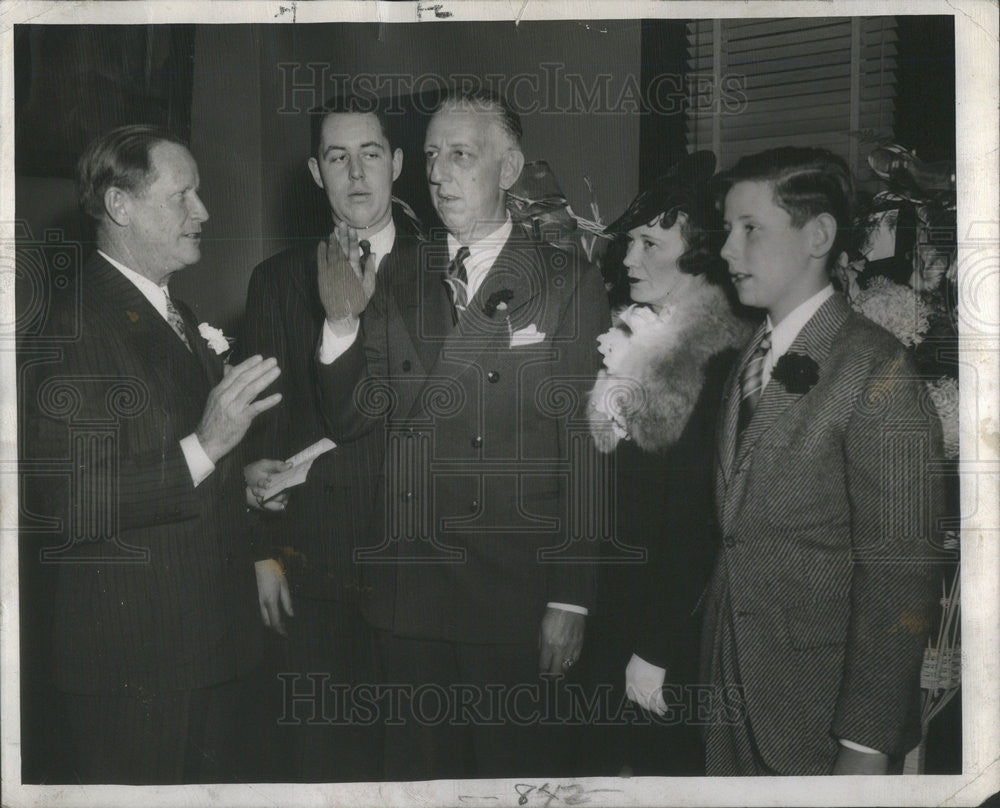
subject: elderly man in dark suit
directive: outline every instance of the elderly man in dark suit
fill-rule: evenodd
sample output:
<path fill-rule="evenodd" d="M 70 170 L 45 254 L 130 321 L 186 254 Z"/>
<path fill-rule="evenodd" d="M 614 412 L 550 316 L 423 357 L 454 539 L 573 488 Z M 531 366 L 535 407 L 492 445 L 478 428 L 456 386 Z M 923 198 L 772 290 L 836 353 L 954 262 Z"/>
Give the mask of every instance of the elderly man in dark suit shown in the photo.
<path fill-rule="evenodd" d="M 747 157 L 717 179 L 729 234 L 722 252 L 742 304 L 764 309 L 767 320 L 747 346 L 729 380 L 721 411 L 716 480 L 717 510 L 723 538 L 704 617 L 703 680 L 719 687 L 719 711 L 708 728 L 706 769 L 709 775 L 792 775 L 886 773 L 919 739 L 919 672 L 924 645 L 935 615 L 933 515 L 941 510 L 940 477 L 931 470 L 941 453 L 940 429 L 905 350 L 892 335 L 856 313 L 830 283 L 828 269 L 846 247 L 851 221 L 852 182 L 845 162 L 825 150 L 786 147 Z"/>
<path fill-rule="evenodd" d="M 377 631 L 382 681 L 396 685 L 402 719 L 387 726 L 385 776 L 392 779 L 515 775 L 546 771 L 553 750 L 537 727 L 546 699 L 537 673 L 564 673 L 580 654 L 586 612 L 593 595 L 592 548 L 572 535 L 570 506 L 582 493 L 572 487 L 589 447 L 583 401 L 599 367 L 595 338 L 610 325 L 607 300 L 599 273 L 572 253 L 537 241 L 510 222 L 505 197 L 523 166 L 518 116 L 498 97 L 475 93 L 448 95 L 432 117 L 425 138 L 426 171 L 434 206 L 448 230 L 426 244 L 395 251 L 373 284 L 370 271 L 354 262 L 355 248 L 330 252 L 318 279 L 327 319 L 319 359 L 324 403 L 336 438 L 345 442 L 376 429 L 386 444 L 386 457 L 375 507 L 371 545 L 356 553 L 367 573 L 363 609 Z M 370 289 L 375 293 L 358 321 Z"/>
<path fill-rule="evenodd" d="M 317 458 L 304 485 L 289 490 L 274 508 L 265 502 L 260 528 L 265 543 L 290 580 L 292 621 L 278 611 L 266 618 L 288 635 L 288 663 L 283 670 L 283 723 L 291 729 L 297 781 L 373 780 L 379 776 L 378 722 L 365 725 L 335 713 L 332 700 L 323 698 L 328 686 L 345 687 L 372 681 L 372 634 L 358 612 L 359 583 L 353 548 L 370 544 L 369 523 L 381 461 L 382 440 L 373 433 Z M 325 255 L 328 244 L 326 238 L 297 245 L 272 257 L 255 268 L 249 283 L 241 351 L 276 356 L 284 372 L 278 384 L 286 402 L 257 421 L 246 443 L 246 457 L 286 459 L 321 439 L 327 434 L 319 406 L 315 354 L 325 315 L 317 290 L 317 248 Z M 390 117 L 367 100 L 349 96 L 332 99 L 312 116 L 312 154 L 307 162 L 312 178 L 325 195 L 336 232 L 364 243 L 375 269 L 392 255 L 396 244 L 415 241 L 419 228 L 402 206 L 393 211 L 392 185 L 401 172 L 403 155 L 390 141 Z M 263 487 L 280 464 L 266 461 L 252 463 L 247 470 L 252 486 Z"/>
<path fill-rule="evenodd" d="M 41 562 L 55 569 L 52 665 L 55 684 L 64 695 L 76 778 L 85 783 L 176 783 L 227 780 L 234 774 L 239 684 L 259 663 L 261 629 L 253 550 L 249 542 L 241 475 L 233 452 L 255 416 L 280 402 L 280 394 L 257 398 L 280 374 L 274 360 L 256 356 L 224 370 L 218 334 L 208 343 L 188 308 L 170 297 L 167 284 L 173 273 L 200 260 L 200 232 L 208 214 L 198 195 L 198 166 L 182 141 L 147 125 L 112 130 L 91 143 L 79 161 L 78 178 L 82 208 L 96 220 L 97 252 L 82 266 L 81 298 L 56 293 L 45 334 L 24 344 L 25 453 L 57 462 L 69 455 L 72 468 L 66 479 L 37 480 L 28 495 L 35 513 L 55 518 L 62 527 L 57 546 L 44 548 Z"/>

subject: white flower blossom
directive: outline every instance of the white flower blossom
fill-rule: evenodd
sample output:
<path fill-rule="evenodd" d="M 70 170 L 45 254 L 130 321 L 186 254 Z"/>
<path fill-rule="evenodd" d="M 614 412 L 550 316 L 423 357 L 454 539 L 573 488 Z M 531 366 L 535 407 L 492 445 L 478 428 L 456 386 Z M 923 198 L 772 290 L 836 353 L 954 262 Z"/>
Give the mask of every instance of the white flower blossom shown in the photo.
<path fill-rule="evenodd" d="M 912 288 L 894 283 L 885 277 L 878 276 L 871 279 L 867 287 L 856 294 L 851 301 L 853 308 L 866 317 L 889 331 L 905 346 L 914 347 L 920 343 L 930 326 L 929 318 L 930 310 L 928 306 Z"/>
<path fill-rule="evenodd" d="M 209 346 L 217 355 L 221 355 L 229 351 L 230 347 L 230 340 L 224 334 L 222 330 L 214 327 L 203 321 L 199 326 L 199 333 Z"/>
<path fill-rule="evenodd" d="M 959 393 L 957 380 L 949 376 L 943 376 L 933 382 L 925 382 L 928 392 L 937 410 L 941 422 L 945 457 L 949 459 L 957 458 L 959 454 Z"/>

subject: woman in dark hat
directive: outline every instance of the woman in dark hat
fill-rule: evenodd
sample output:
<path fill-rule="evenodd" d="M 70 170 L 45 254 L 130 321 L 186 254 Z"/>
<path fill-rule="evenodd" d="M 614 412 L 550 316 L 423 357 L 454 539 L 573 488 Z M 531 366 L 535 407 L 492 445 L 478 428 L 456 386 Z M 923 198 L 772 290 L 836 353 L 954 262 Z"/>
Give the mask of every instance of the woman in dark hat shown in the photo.
<path fill-rule="evenodd" d="M 698 666 L 697 603 L 710 573 L 714 554 L 712 494 L 715 426 L 724 382 L 738 351 L 749 335 L 749 325 L 734 313 L 724 287 L 725 267 L 718 254 L 720 226 L 706 186 L 716 166 L 713 154 L 702 151 L 685 158 L 638 196 L 607 231 L 628 240 L 625 262 L 632 304 L 616 312 L 613 328 L 598 340 L 605 362 L 590 398 L 591 432 L 600 451 L 614 454 L 616 477 L 614 535 L 600 569 L 600 592 L 591 622 L 588 648 L 590 693 L 610 688 L 612 713 L 605 727 L 593 725 L 584 741 L 581 773 L 653 775 L 698 774 L 703 764 L 697 726 L 698 693 L 693 689 Z"/>

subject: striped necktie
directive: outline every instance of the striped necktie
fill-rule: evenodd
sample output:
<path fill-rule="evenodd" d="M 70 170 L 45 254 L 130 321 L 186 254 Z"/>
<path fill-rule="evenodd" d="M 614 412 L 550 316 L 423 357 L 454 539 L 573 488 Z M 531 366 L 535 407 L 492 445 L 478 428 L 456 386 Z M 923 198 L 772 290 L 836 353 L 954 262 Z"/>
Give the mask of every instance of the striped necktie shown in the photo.
<path fill-rule="evenodd" d="M 765 331 L 757 347 L 742 372 L 740 377 L 741 393 L 740 409 L 738 423 L 738 432 L 742 432 L 749 423 L 762 394 L 763 382 L 763 372 L 766 357 L 771 348 L 771 331 Z"/>
<path fill-rule="evenodd" d="M 449 266 L 444 282 L 448 290 L 450 300 L 452 304 L 453 325 L 457 325 L 459 313 L 466 310 L 468 303 L 468 278 L 464 260 L 469 256 L 471 250 L 466 246 L 461 246 Z"/>
<path fill-rule="evenodd" d="M 166 303 L 167 321 L 172 328 L 181 340 L 190 353 L 192 349 L 185 330 L 183 318 L 175 306 L 169 294 L 164 289 Z"/>

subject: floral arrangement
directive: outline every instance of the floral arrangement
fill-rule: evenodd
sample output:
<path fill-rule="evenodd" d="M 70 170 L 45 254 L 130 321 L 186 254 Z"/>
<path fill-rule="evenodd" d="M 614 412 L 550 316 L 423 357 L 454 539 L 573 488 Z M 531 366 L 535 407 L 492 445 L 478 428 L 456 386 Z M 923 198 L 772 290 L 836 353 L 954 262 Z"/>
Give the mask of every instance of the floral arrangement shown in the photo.
<path fill-rule="evenodd" d="M 942 423 L 944 451 L 945 457 L 951 459 L 957 459 L 959 452 L 959 393 L 957 380 L 951 376 L 945 375 L 935 381 L 926 383 L 927 390 L 939 414 Z"/>
<path fill-rule="evenodd" d="M 600 372 L 592 397 L 592 408 L 607 419 L 616 439 L 627 439 L 626 414 L 641 405 L 642 388 L 636 380 L 642 376 L 644 366 L 649 360 L 649 355 L 670 339 L 669 308 L 658 314 L 646 306 L 634 304 L 616 313 L 614 325 L 606 332 L 598 336 L 598 349 L 604 358 L 604 367 Z"/>
<path fill-rule="evenodd" d="M 507 206 L 513 221 L 530 225 L 538 237 L 551 241 L 558 246 L 559 241 L 569 235 L 577 235 L 589 260 L 593 260 L 597 239 L 611 239 L 605 233 L 592 183 L 589 177 L 583 176 L 590 195 L 591 219 L 580 216 L 573 211 L 550 166 L 545 160 L 526 163 L 517 181 L 508 191 Z"/>
<path fill-rule="evenodd" d="M 867 159 L 872 172 L 887 186 L 872 198 L 858 223 L 864 239 L 859 254 L 840 262 L 835 275 L 856 310 L 890 331 L 911 351 L 941 422 L 945 457 L 955 462 L 959 454 L 959 395 L 957 379 L 957 285 L 955 223 L 955 170 L 953 162 L 923 163 L 915 154 L 895 144 L 875 149 Z M 920 676 L 924 738 L 930 721 L 942 711 L 961 685 L 960 565 L 956 563 L 950 580 L 942 580 L 941 617 L 936 638 L 931 639 L 925 652 Z M 923 743 L 904 761 L 904 773 L 921 771 Z M 958 531 L 949 531 L 943 548 L 957 555 L 960 543 Z"/>
<path fill-rule="evenodd" d="M 929 306 L 912 287 L 895 283 L 883 276 L 876 276 L 870 280 L 867 287 L 859 290 L 851 299 L 852 306 L 860 313 L 892 333 L 901 342 L 908 347 L 915 347 L 921 342 L 930 327 Z"/>
<path fill-rule="evenodd" d="M 889 331 L 912 352 L 921 374 L 932 379 L 926 382 L 928 393 L 938 411 L 945 437 L 945 455 L 950 459 L 958 458 L 958 425 L 957 364 L 954 358 L 957 341 L 957 295 L 954 164 L 947 162 L 925 164 L 909 151 L 895 144 L 875 149 L 868 157 L 869 168 L 888 187 L 873 196 L 858 219 L 861 247 L 854 256 L 842 255 L 834 276 L 856 310 Z"/>

